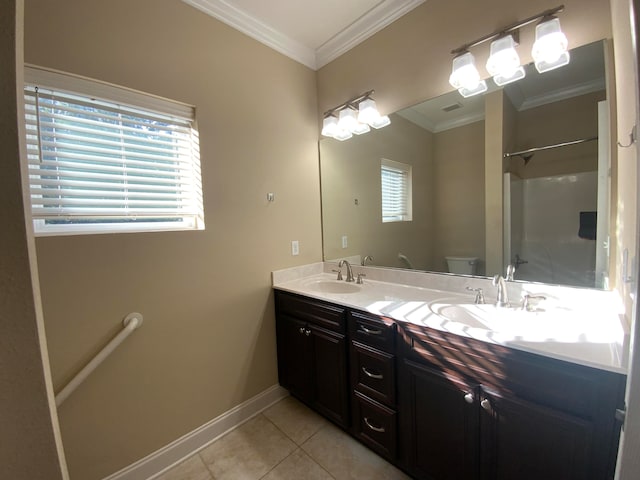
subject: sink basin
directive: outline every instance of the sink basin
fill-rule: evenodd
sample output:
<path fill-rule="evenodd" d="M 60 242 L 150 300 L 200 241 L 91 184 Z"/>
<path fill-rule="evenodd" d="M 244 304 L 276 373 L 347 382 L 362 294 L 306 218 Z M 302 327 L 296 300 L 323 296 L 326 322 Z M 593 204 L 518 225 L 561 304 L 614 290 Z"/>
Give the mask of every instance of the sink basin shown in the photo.
<path fill-rule="evenodd" d="M 459 303 L 454 300 L 449 300 L 446 299 L 434 302 L 429 305 L 431 311 L 441 317 L 449 321 L 456 322 L 472 328 L 478 328 L 497 331 L 507 329 L 511 330 L 515 326 L 521 327 L 523 323 L 530 323 L 530 321 L 536 319 L 536 314 L 531 312 L 524 312 L 518 308 L 513 307 L 499 308 L 492 304 Z"/>
<path fill-rule="evenodd" d="M 343 294 L 356 293 L 361 291 L 361 286 L 353 283 L 348 283 L 343 281 L 331 280 L 316 280 L 305 285 L 310 289 L 320 293 L 337 294 Z"/>
<path fill-rule="evenodd" d="M 478 310 L 474 304 L 466 305 L 468 304 L 453 304 L 436 302 L 430 305 L 430 308 L 432 312 L 450 321 L 461 323 L 473 328 L 481 328 L 485 329 L 489 328 L 487 322 L 484 312 Z"/>

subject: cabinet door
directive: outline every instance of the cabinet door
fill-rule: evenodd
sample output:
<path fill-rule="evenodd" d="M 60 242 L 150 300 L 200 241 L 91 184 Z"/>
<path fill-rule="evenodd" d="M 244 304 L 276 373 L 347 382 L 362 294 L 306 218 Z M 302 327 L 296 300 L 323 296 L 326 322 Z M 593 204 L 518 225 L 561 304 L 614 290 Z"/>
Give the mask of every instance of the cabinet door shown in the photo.
<path fill-rule="evenodd" d="M 591 456 L 599 453 L 591 451 L 593 433 L 592 422 L 552 409 L 518 399 L 514 397 L 502 396 L 483 390 L 481 394 L 480 424 L 481 432 L 481 462 L 482 480 L 585 480 L 594 478 L 590 466 Z"/>
<path fill-rule="evenodd" d="M 402 416 L 400 438 L 408 438 L 406 446 L 409 450 L 408 460 L 411 473 L 419 479 L 434 480 L 472 480 L 477 478 L 478 462 L 478 402 L 476 398 L 477 387 L 470 385 L 462 379 L 405 359 L 401 370 L 400 387 L 400 409 Z"/>
<path fill-rule="evenodd" d="M 346 353 L 346 336 L 311 326 L 311 337 L 313 344 L 313 404 L 316 409 L 338 424 L 346 428 L 349 424 L 349 408 Z"/>
<path fill-rule="evenodd" d="M 313 394 L 313 366 L 311 332 L 306 323 L 280 314 L 277 318 L 277 347 L 279 382 L 281 386 L 287 389 L 295 396 L 306 402 L 311 402 Z"/>

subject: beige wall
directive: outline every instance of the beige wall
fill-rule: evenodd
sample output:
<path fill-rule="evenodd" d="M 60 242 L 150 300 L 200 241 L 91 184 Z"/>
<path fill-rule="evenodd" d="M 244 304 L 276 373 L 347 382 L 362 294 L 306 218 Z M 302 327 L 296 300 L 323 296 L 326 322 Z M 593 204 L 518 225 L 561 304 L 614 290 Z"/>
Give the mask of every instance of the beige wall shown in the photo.
<path fill-rule="evenodd" d="M 640 50 L 638 50 L 638 37 L 640 33 L 640 3 L 636 0 L 612 0 L 611 4 L 613 28 L 616 33 L 614 40 L 616 71 L 616 89 L 620 100 L 617 111 L 618 135 L 614 138 L 625 145 L 629 143 L 628 132 L 640 121 L 640 103 L 638 97 L 638 70 L 640 63 Z M 632 347 L 629 376 L 626 395 L 626 417 L 616 479 L 621 480 L 632 480 L 640 477 L 640 458 L 638 454 L 640 447 L 640 324 L 638 320 L 638 258 L 634 260 L 636 281 L 632 284 L 619 281 L 617 289 L 624 301 L 629 313 L 628 320 L 631 321 L 631 308 L 635 307 L 634 324 L 631 325 Z M 625 228 L 618 237 L 615 251 L 616 277 L 620 279 L 622 251 L 626 248 L 637 255 L 637 210 L 638 202 L 637 191 L 639 183 L 637 165 L 639 158 L 637 143 L 629 148 L 617 147 L 618 161 L 617 171 L 618 187 L 617 222 Z M 629 13 L 632 6 L 633 16 Z"/>
<path fill-rule="evenodd" d="M 375 99 L 382 113 L 393 112 L 452 90 L 447 81 L 451 71 L 451 50 L 504 26 L 559 5 L 556 0 L 486 0 L 479 2 L 464 0 L 429 0 L 353 49 L 318 71 L 319 112 L 341 103 L 351 96 L 370 89 L 376 89 Z M 572 48 L 611 36 L 609 3 L 601 0 L 564 0 L 565 12 L 559 15 L 563 30 L 568 36 Z M 522 45 L 532 45 L 534 28 L 522 28 L 520 40 Z M 487 58 L 488 44 L 473 49 L 478 58 Z M 531 61 L 530 48 L 520 48 L 521 59 L 525 64 Z"/>
<path fill-rule="evenodd" d="M 3 157 L 0 163 L 0 217 L 3 227 L 0 237 L 0 338 L 0 469 L 2 478 L 17 480 L 55 480 L 67 478 L 57 425 L 57 419 L 52 404 L 53 398 L 38 293 L 38 285 L 33 237 L 24 219 L 20 159 L 20 130 L 18 120 L 21 116 L 22 108 L 18 99 L 21 94 L 22 64 L 22 39 L 23 1 L 0 0 L 0 64 L 3 68 L 0 72 L 0 138 Z"/>
<path fill-rule="evenodd" d="M 137 310 L 145 316 L 144 324 L 58 409 L 72 479 L 95 480 L 126 466 L 277 383 L 274 313 L 269 274 L 272 270 L 321 260 L 321 241 L 315 73 L 191 7 L 177 0 L 67 0 L 63 1 L 28 0 L 25 18 L 25 61 L 103 80 L 196 105 L 199 122 L 206 231 L 96 235 L 38 238 L 37 244 L 45 320 L 55 389 L 59 389 L 119 330 L 123 316 Z M 300 241 L 300 256 L 291 257 L 290 240 Z M 266 193 L 275 192 L 275 203 L 267 203 Z"/>
<path fill-rule="evenodd" d="M 434 141 L 434 271 L 448 271 L 445 256 L 474 256 L 480 259 L 478 274 L 484 273 L 485 241 L 484 180 L 484 140 L 485 122 L 481 121 L 435 134 Z"/>
<path fill-rule="evenodd" d="M 619 233 L 616 240 L 615 260 L 616 270 L 614 276 L 617 288 L 627 308 L 627 312 L 631 311 L 635 289 L 633 284 L 622 281 L 623 265 L 623 255 L 625 248 L 629 253 L 629 259 L 635 263 L 637 219 L 637 145 L 629 148 L 617 148 L 617 215 L 616 222 Z M 635 54 L 629 41 L 617 41 L 614 36 L 614 54 L 616 69 L 616 76 L 615 80 L 617 96 L 620 100 L 617 104 L 617 140 L 623 144 L 629 144 L 629 133 L 637 121 L 637 114 L 636 109 L 638 94 L 635 76 Z M 629 2 L 625 0 L 614 0 L 612 4 L 612 18 L 620 39 L 625 40 L 631 37 L 631 26 L 629 20 Z"/>
<path fill-rule="evenodd" d="M 400 267 L 406 266 L 397 258 L 399 252 L 407 256 L 416 269 L 432 269 L 432 257 L 434 232 L 433 223 L 433 198 L 434 186 L 433 171 L 432 134 L 397 115 L 391 115 L 391 126 L 341 142 L 331 139 L 323 139 L 320 143 L 324 255 L 326 259 L 335 259 L 352 255 L 373 255 L 373 264 Z M 381 215 L 380 162 L 382 158 L 412 165 L 413 203 L 413 220 L 409 222 L 398 222 L 382 223 Z M 345 234 L 348 238 L 348 249 L 341 248 L 341 238 Z"/>

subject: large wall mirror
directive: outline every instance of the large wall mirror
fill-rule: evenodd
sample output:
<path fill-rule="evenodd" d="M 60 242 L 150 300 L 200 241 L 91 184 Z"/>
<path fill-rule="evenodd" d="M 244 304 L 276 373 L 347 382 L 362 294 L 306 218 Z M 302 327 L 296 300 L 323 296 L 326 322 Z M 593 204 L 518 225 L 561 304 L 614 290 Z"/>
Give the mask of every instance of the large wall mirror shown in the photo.
<path fill-rule="evenodd" d="M 428 271 L 481 275 L 503 274 L 506 263 L 516 264 L 516 280 L 599 288 L 606 287 L 609 261 L 606 248 L 609 232 L 610 150 L 605 64 L 605 42 L 599 42 L 572 49 L 570 65 L 541 75 L 528 65 L 526 79 L 466 100 L 455 91 L 390 115 L 392 125 L 342 142 L 331 139 L 321 139 L 320 148 L 324 259 L 328 261 L 356 255 L 373 257 L 372 265 Z M 405 181 L 409 202 L 402 214 L 383 220 L 381 178 L 385 170 L 398 178 L 401 192 Z M 502 179 L 485 179 L 485 153 L 494 141 L 503 145 Z M 501 241 L 487 242 L 487 230 L 494 228 L 486 219 L 489 208 L 498 208 L 503 219 Z M 491 95 L 501 95 L 504 107 L 498 118 L 486 106 Z M 502 185 L 502 202 L 490 200 L 486 185 Z M 496 253 L 502 260 L 498 266 L 486 261 Z"/>

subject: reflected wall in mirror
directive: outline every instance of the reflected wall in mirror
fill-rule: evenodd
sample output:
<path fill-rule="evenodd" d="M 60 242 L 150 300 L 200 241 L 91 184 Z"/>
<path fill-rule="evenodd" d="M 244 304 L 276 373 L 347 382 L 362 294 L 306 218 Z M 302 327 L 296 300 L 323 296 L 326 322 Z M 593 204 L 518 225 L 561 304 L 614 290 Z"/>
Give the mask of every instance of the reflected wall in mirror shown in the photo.
<path fill-rule="evenodd" d="M 373 265 L 429 271 L 491 275 L 502 272 L 507 263 L 518 263 L 515 279 L 591 287 L 605 285 L 609 262 L 604 247 L 608 233 L 608 178 L 609 158 L 607 107 L 598 103 L 606 100 L 604 49 L 603 41 L 573 49 L 570 66 L 540 75 L 529 65 L 525 79 L 500 89 L 495 87 L 487 94 L 465 99 L 453 92 L 392 114 L 390 126 L 343 142 L 327 138 L 320 142 L 324 257 L 327 261 L 354 255 L 373 255 Z M 382 207 L 381 165 L 388 160 L 402 164 L 410 173 L 410 220 L 383 222 Z M 599 136 L 601 140 L 509 156 L 502 160 L 503 179 L 485 178 L 486 152 L 499 141 L 504 154 Z M 504 107 L 499 119 L 485 105 L 491 96 L 501 95 Z M 505 198 L 499 203 L 489 199 L 486 185 L 493 189 L 495 184 L 503 186 Z M 492 225 L 486 219 L 492 208 L 499 209 L 504 222 L 501 226 Z M 488 229 L 502 230 L 503 242 L 486 242 Z M 502 261 L 487 267 L 486 259 L 497 254 Z M 459 270 L 446 257 L 470 259 L 458 263 Z"/>

